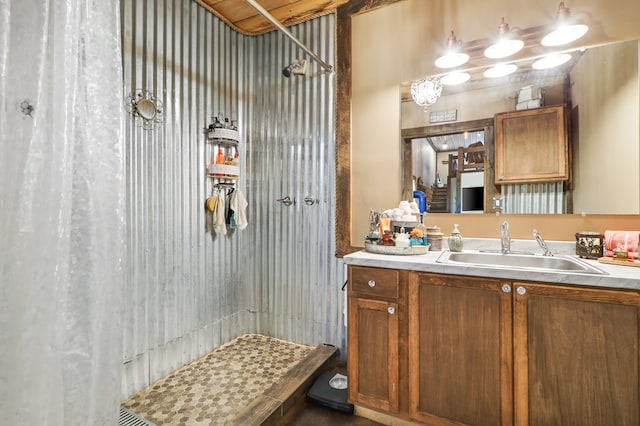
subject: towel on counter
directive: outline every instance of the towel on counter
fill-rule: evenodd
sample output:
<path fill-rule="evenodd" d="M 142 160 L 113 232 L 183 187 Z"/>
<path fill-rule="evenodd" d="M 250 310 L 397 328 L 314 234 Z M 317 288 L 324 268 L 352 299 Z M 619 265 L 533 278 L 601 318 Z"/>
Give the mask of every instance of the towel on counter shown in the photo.
<path fill-rule="evenodd" d="M 629 231 L 607 230 L 604 233 L 604 255 L 608 257 L 613 257 L 613 251 L 618 248 L 618 246 L 626 248 L 629 258 L 638 258 L 638 245 L 640 238 L 640 231 Z"/>
<path fill-rule="evenodd" d="M 248 223 L 246 211 L 248 204 L 241 190 L 236 189 L 231 196 L 230 208 L 234 211 L 233 219 L 238 229 L 242 230 L 247 227 Z"/>

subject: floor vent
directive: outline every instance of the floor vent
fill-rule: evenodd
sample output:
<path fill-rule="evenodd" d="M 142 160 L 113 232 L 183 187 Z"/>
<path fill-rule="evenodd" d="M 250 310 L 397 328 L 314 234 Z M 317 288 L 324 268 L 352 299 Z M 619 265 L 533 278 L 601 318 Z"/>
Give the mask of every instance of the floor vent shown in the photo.
<path fill-rule="evenodd" d="M 156 425 L 146 420 L 125 408 L 121 406 L 120 408 L 119 421 L 118 426 L 156 426 Z"/>

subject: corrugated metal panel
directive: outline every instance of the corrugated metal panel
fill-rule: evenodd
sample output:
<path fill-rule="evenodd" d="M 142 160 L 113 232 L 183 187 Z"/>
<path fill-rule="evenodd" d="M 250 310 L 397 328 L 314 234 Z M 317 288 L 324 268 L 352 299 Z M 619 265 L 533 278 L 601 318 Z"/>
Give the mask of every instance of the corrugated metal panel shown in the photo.
<path fill-rule="evenodd" d="M 122 0 L 124 80 L 124 96 L 137 89 L 149 90 L 164 103 L 164 124 L 152 130 L 145 130 L 132 119 L 126 123 L 128 224 L 129 230 L 129 276 L 126 307 L 125 350 L 126 373 L 123 382 L 123 395 L 128 395 L 243 332 L 247 326 L 244 286 L 245 272 L 239 265 L 240 242 L 237 236 L 220 237 L 205 233 L 204 200 L 210 188 L 204 173 L 205 153 L 203 130 L 212 115 L 224 113 L 245 122 L 249 81 L 244 73 L 252 55 L 252 40 L 233 31 L 218 19 L 193 2 L 184 0 Z"/>
<path fill-rule="evenodd" d="M 307 345 L 325 342 L 344 347 L 341 288 L 344 275 L 342 261 L 334 258 L 334 75 L 323 75 L 315 63 L 309 62 L 306 77 L 282 78 L 281 70 L 303 52 L 276 32 L 253 38 L 239 34 L 191 0 L 123 0 L 121 4 L 125 96 L 138 89 L 150 90 L 164 105 L 164 125 L 146 131 L 132 120 L 126 123 L 129 276 L 125 309 L 123 398 L 236 336 L 248 332 L 258 332 Z M 249 228 L 226 236 L 206 234 L 203 203 L 211 188 L 205 176 L 205 145 L 202 130 L 219 112 L 238 119 L 241 138 L 240 165 L 244 173 L 239 181 L 249 203 Z M 329 15 L 290 29 L 306 44 L 331 63 L 334 55 L 334 17 Z M 273 200 L 288 195 L 299 201 L 289 209 Z M 308 195 L 320 201 L 309 207 L 301 200 Z"/>
<path fill-rule="evenodd" d="M 308 62 L 306 75 L 284 78 L 281 70 L 295 60 L 304 58 L 304 53 L 280 33 L 273 32 L 256 39 L 255 54 L 255 75 L 256 97 L 252 113 L 253 120 L 248 157 L 249 195 L 256 206 L 251 218 L 256 222 L 255 242 L 248 258 L 250 263 L 251 309 L 256 312 L 256 330 L 282 339 L 310 344 L 329 343 L 344 348 L 344 330 L 342 326 L 342 294 L 340 290 L 344 276 L 342 261 L 335 258 L 335 205 L 334 128 L 335 74 L 326 74 L 316 62 Z M 329 15 L 291 28 L 291 32 L 324 60 L 332 64 L 334 56 L 334 15 Z M 288 207 L 276 200 L 287 196 L 297 201 Z"/>
<path fill-rule="evenodd" d="M 512 214 L 559 214 L 567 212 L 563 182 L 544 182 L 546 183 L 502 185 L 501 196 L 505 200 L 504 205 L 503 213 Z"/>

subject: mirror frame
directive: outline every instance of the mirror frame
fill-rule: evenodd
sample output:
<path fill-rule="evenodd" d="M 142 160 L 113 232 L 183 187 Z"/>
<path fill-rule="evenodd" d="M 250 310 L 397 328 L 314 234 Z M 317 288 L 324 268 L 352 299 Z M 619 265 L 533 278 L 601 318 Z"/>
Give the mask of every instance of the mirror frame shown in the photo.
<path fill-rule="evenodd" d="M 342 257 L 347 254 L 360 250 L 363 247 L 355 247 L 351 245 L 351 151 L 351 117 L 352 75 L 352 36 L 351 17 L 372 10 L 398 2 L 403 0 L 351 0 L 337 8 L 336 37 L 336 93 L 341 95 L 336 97 L 335 152 L 336 182 L 336 220 L 335 224 L 336 244 L 336 257 Z"/>

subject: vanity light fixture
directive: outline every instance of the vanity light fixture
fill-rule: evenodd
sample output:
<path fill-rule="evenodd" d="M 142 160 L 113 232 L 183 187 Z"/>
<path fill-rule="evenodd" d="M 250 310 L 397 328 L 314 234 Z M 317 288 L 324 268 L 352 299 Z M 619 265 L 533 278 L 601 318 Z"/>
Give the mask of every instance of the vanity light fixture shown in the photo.
<path fill-rule="evenodd" d="M 498 37 L 496 42 L 485 50 L 484 54 L 487 58 L 496 59 L 508 57 L 520 51 L 524 46 L 524 42 L 516 37 L 511 31 L 508 24 L 505 21 L 503 17 L 498 28 Z"/>
<path fill-rule="evenodd" d="M 553 68 L 561 65 L 567 62 L 571 59 L 571 55 L 568 53 L 555 53 L 542 57 L 544 58 L 539 59 L 532 64 L 532 68 L 536 70 L 543 70 Z"/>
<path fill-rule="evenodd" d="M 483 75 L 488 78 L 497 78 L 505 76 L 510 74 L 516 71 L 518 66 L 512 63 L 500 63 L 484 71 Z"/>
<path fill-rule="evenodd" d="M 573 21 L 571 17 L 569 9 L 565 7 L 564 2 L 560 2 L 557 14 L 557 24 L 554 30 L 549 33 L 542 39 L 541 44 L 544 46 L 558 46 L 570 43 L 582 37 L 589 29 L 587 25 Z"/>
<path fill-rule="evenodd" d="M 424 107 L 430 106 L 436 102 L 442 93 L 442 84 L 440 79 L 426 77 L 412 81 L 411 90 L 411 94 L 412 98 L 417 105 Z"/>
<path fill-rule="evenodd" d="M 435 65 L 440 68 L 452 68 L 465 64 L 469 59 L 469 55 L 466 54 L 459 51 L 460 43 L 458 42 L 453 30 L 452 30 L 447 42 L 447 50 L 445 54 L 441 56 L 435 61 Z"/>
<path fill-rule="evenodd" d="M 456 85 L 461 84 L 469 80 L 471 76 L 469 73 L 458 71 L 454 71 L 447 74 L 441 78 L 441 83 L 444 85 Z"/>

